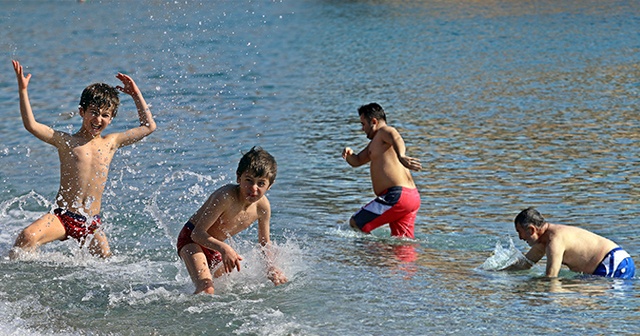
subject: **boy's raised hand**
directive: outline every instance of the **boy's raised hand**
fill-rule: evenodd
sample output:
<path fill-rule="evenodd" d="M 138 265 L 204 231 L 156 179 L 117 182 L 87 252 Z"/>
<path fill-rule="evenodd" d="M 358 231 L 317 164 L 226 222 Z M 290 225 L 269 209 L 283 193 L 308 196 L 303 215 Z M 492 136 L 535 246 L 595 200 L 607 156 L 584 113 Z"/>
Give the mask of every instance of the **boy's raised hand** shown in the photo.
<path fill-rule="evenodd" d="M 31 74 L 27 74 L 25 77 L 24 74 L 23 68 L 18 61 L 14 60 L 12 60 L 13 65 L 16 75 L 18 82 L 19 88 L 20 90 L 28 88 L 28 84 L 31 77 Z"/>
<path fill-rule="evenodd" d="M 116 88 L 122 92 L 132 96 L 139 94 L 140 92 L 137 86 L 134 81 L 130 76 L 120 73 L 119 72 L 116 76 L 123 84 L 125 86 L 116 86 Z"/>

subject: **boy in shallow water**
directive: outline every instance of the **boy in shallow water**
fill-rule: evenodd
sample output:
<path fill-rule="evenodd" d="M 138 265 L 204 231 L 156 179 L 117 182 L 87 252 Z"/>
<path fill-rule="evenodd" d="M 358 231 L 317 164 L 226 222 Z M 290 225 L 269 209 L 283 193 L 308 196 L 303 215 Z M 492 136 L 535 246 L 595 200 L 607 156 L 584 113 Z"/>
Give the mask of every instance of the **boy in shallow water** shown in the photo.
<path fill-rule="evenodd" d="M 83 118 L 80 130 L 74 134 L 57 131 L 36 121 L 32 111 L 27 88 L 32 74 L 25 75 L 22 67 L 18 61 L 13 60 L 13 65 L 18 82 L 21 116 L 25 128 L 39 139 L 57 148 L 60 162 L 60 185 L 56 200 L 57 208 L 51 213 L 46 214 L 24 229 L 18 236 L 10 253 L 12 259 L 17 257 L 20 251 L 32 252 L 42 245 L 57 240 L 65 240 L 71 237 L 84 244 L 89 236 L 89 251 L 96 256 L 107 257 L 111 254 L 106 236 L 100 228 L 101 223 L 100 212 L 102 195 L 105 187 L 110 164 L 115 153 L 118 148 L 137 142 L 154 131 L 156 126 L 149 109 L 139 89 L 131 77 L 120 73 L 115 76 L 124 84 L 115 88 L 103 83 L 93 84 L 84 89 L 80 100 L 79 115 Z M 137 106 L 140 126 L 121 133 L 114 133 L 103 136 L 102 133 L 116 115 L 119 104 L 118 90 L 131 96 Z"/>
<path fill-rule="evenodd" d="M 612 241 L 586 230 L 570 226 L 548 223 L 538 211 L 531 207 L 519 213 L 515 219 L 515 226 L 521 240 L 525 240 L 532 248 L 525 256 L 527 260 L 522 259 L 504 270 L 519 270 L 528 269 L 546 255 L 547 259 L 546 277 L 557 277 L 562 264 L 567 265 L 571 271 L 602 276 L 629 279 L 634 277 L 635 271 L 635 265 L 629 254 Z"/>
<path fill-rule="evenodd" d="M 211 270 L 215 269 L 214 276 L 218 277 L 227 272 L 231 272 L 234 268 L 240 271 L 240 262 L 243 258 L 230 246 L 223 241 L 248 228 L 254 221 L 258 220 L 258 241 L 263 246 L 268 266 L 268 278 L 276 285 L 286 283 L 287 280 L 283 273 L 272 264 L 270 237 L 270 204 L 265 194 L 272 186 L 276 178 L 277 166 L 275 159 L 265 150 L 254 147 L 241 158 L 236 172 L 238 184 L 228 184 L 217 189 L 183 227 L 177 241 L 177 251 L 184 263 L 196 288 L 194 294 L 202 292 L 214 294 Z"/>

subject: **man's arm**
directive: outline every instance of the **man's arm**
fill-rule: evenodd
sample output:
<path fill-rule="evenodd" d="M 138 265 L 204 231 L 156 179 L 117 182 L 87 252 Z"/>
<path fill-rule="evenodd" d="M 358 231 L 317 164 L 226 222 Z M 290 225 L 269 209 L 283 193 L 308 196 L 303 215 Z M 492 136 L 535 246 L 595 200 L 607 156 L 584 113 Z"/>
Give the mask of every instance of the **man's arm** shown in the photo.
<path fill-rule="evenodd" d="M 384 132 L 385 136 L 383 140 L 391 145 L 396 153 L 397 156 L 402 165 L 411 170 L 418 171 L 422 168 L 421 164 L 419 159 L 406 156 L 406 148 L 405 143 L 403 139 L 397 130 L 394 127 L 386 126 L 387 132 Z"/>
<path fill-rule="evenodd" d="M 122 81 L 124 86 L 117 86 L 116 88 L 132 97 L 136 105 L 140 122 L 140 126 L 129 130 L 119 134 L 117 138 L 117 143 L 118 147 L 127 146 L 140 140 L 155 131 L 156 125 L 149 108 L 141 92 L 132 78 L 122 73 L 118 73 L 117 78 Z"/>
<path fill-rule="evenodd" d="M 565 251 L 565 247 L 560 239 L 553 239 L 547 244 L 546 251 L 547 258 L 546 273 L 546 277 L 557 277 L 562 266 L 563 256 Z"/>
<path fill-rule="evenodd" d="M 28 94 L 28 85 L 31 77 L 31 73 L 25 76 L 23 68 L 18 61 L 13 60 L 13 66 L 17 79 L 19 90 L 21 116 L 25 129 L 35 136 L 39 139 L 50 144 L 55 145 L 54 134 L 55 136 L 55 131 L 50 127 L 36 121 L 32 111 Z"/>
<path fill-rule="evenodd" d="M 369 151 L 369 147 L 370 143 L 359 153 L 354 155 L 354 151 L 349 147 L 344 148 L 342 154 L 343 159 L 345 159 L 349 165 L 353 167 L 357 167 L 365 164 L 370 162 Z"/>
<path fill-rule="evenodd" d="M 500 270 L 508 271 L 512 271 L 525 270 L 529 269 L 541 259 L 544 255 L 545 251 L 542 245 L 535 245 L 522 257 L 518 258 L 514 263 Z"/>

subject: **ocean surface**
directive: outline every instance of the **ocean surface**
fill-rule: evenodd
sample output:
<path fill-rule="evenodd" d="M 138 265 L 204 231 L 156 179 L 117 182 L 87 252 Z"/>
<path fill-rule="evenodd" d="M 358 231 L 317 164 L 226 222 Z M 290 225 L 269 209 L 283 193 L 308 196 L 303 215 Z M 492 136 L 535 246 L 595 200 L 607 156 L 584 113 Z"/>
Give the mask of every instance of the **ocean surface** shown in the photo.
<path fill-rule="evenodd" d="M 550 222 L 580 226 L 616 241 L 640 263 L 640 1 L 547 0 L 533 1 L 485 0 L 278 0 L 200 1 L 190 0 L 86 1 L 0 1 L 0 253 L 0 335 L 549 335 L 619 335 L 640 333 L 640 280 L 616 280 L 580 275 L 563 268 L 558 279 L 544 279 L 544 260 L 527 272 L 497 272 L 490 269 L 527 248 L 514 231 L 513 218 L 523 207 L 536 206 Z M 116 72 L 132 75 L 150 105 L 159 129 L 141 142 L 116 152 L 102 204 L 104 227 L 115 256 L 105 261 L 94 257 L 71 240 L 48 244 L 35 254 L 12 262 L 7 256 L 19 231 L 51 209 L 60 179 L 56 150 L 25 131 L 20 118 L 17 85 L 10 59 L 18 59 L 32 75 L 29 92 L 36 119 L 57 129 L 75 132 L 80 125 L 77 107 L 82 89 L 95 81 L 117 85 Z M 215 280 L 216 296 L 192 295 L 193 285 L 174 247 L 180 227 L 218 186 L 235 181 L 235 170 L 242 153 L 257 145 L 273 153 L 279 164 L 277 179 L 268 195 L 272 208 L 271 234 L 278 247 L 277 262 L 291 282 L 275 288 L 264 276 L 255 225 L 229 242 L 245 257 L 242 270 Z M 381 104 L 407 144 L 407 154 L 422 159 L 423 170 L 413 174 L 422 198 L 414 241 L 390 238 L 387 226 L 366 235 L 353 233 L 346 224 L 350 216 L 373 197 L 367 167 L 351 168 L 340 156 L 345 145 L 359 150 L 368 144 L 359 122 L 356 108 L 371 101 Z M 134 103 L 124 94 L 119 114 L 105 132 L 123 131 L 138 124 Z"/>

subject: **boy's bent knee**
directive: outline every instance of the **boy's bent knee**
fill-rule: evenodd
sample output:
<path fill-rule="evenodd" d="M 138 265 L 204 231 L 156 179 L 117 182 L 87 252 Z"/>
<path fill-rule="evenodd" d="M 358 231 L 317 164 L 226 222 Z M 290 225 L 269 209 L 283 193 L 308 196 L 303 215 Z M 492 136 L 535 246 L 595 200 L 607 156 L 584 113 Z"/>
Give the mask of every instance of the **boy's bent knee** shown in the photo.
<path fill-rule="evenodd" d="M 17 237 L 15 242 L 14 247 L 20 248 L 24 250 L 27 250 L 31 248 L 35 248 L 37 244 L 39 239 L 38 234 L 38 230 L 31 227 L 26 227 L 28 228 L 23 229 Z"/>

